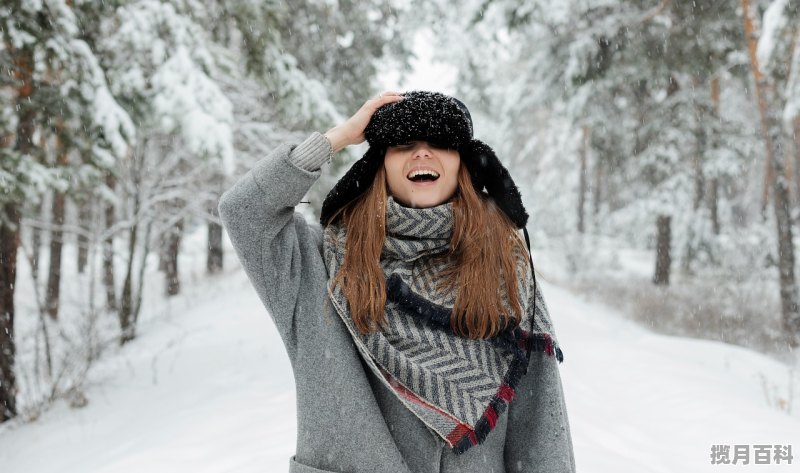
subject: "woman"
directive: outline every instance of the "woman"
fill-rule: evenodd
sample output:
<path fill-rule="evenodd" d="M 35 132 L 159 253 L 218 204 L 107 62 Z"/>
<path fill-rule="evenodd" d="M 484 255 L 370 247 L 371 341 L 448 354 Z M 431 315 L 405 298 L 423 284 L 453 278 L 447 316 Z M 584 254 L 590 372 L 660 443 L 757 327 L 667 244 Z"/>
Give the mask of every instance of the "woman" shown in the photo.
<path fill-rule="evenodd" d="M 576 465 L 557 362 L 564 360 L 519 230 L 524 229 L 528 218 L 513 180 L 488 146 L 472 137 L 472 121 L 466 106 L 455 98 L 431 92 L 387 93 L 368 101 L 349 120 L 323 134 L 315 132 L 299 145 L 282 144 L 221 196 L 219 213 L 243 266 L 280 332 L 293 367 L 297 391 L 297 451 L 290 461 L 290 472 L 573 472 Z M 370 147 L 328 194 L 322 206 L 321 225 L 309 224 L 294 208 L 321 174 L 321 168 L 339 150 L 367 139 Z"/>

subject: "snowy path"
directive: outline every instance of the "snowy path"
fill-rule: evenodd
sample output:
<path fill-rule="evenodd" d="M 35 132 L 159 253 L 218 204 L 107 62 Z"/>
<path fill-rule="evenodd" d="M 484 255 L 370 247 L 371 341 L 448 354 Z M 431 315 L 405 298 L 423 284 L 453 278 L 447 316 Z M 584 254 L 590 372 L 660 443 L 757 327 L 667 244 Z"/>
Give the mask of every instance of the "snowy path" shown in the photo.
<path fill-rule="evenodd" d="M 279 337 L 243 272 L 239 271 L 224 283 L 225 293 L 184 313 L 175 314 L 170 321 L 154 326 L 101 369 L 109 378 L 88 392 L 89 406 L 75 411 L 61 404 L 37 422 L 0 434 L 0 469 L 4 472 L 132 472 L 136 471 L 181 472 L 273 471 L 274 465 L 288 465 L 288 454 L 294 449 L 294 384 L 290 366 Z"/>
<path fill-rule="evenodd" d="M 292 374 L 279 337 L 243 272 L 235 271 L 208 285 L 207 301 L 149 325 L 135 342 L 102 363 L 92 375 L 97 384 L 88 391 L 89 406 L 75 411 L 59 404 L 35 423 L 0 429 L 0 468 L 4 473 L 75 472 L 285 472 L 295 444 L 295 401 Z M 787 368 L 763 356 L 724 344 L 653 335 L 603 308 L 584 303 L 557 287 L 542 281 L 543 290 L 565 352 L 565 362 L 561 366 L 579 472 L 640 472 L 800 471 L 800 406 L 796 399 L 792 417 L 768 405 L 759 372 L 778 390 L 787 391 Z M 711 444 L 760 444 L 765 443 L 792 444 L 795 456 L 792 465 L 754 465 L 753 454 L 749 465 L 710 465 L 709 454 Z"/>

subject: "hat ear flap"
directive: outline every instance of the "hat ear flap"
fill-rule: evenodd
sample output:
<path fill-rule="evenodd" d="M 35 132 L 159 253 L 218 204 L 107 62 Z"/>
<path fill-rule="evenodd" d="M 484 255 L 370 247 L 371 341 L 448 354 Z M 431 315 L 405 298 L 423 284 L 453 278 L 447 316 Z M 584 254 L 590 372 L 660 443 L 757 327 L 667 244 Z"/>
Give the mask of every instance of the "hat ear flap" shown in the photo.
<path fill-rule="evenodd" d="M 467 165 L 476 191 L 481 192 L 485 186 L 487 193 L 518 228 L 524 228 L 528 219 L 528 215 L 523 205 L 520 193 L 508 171 L 501 163 L 491 148 L 486 144 L 478 140 L 473 139 L 461 152 L 462 161 Z"/>
<path fill-rule="evenodd" d="M 328 221 L 338 210 L 363 194 L 371 185 L 379 168 L 383 165 L 385 148 L 379 147 L 370 147 L 360 159 L 354 163 L 328 194 L 323 202 L 320 217 L 320 222 L 323 227 L 328 225 Z"/>

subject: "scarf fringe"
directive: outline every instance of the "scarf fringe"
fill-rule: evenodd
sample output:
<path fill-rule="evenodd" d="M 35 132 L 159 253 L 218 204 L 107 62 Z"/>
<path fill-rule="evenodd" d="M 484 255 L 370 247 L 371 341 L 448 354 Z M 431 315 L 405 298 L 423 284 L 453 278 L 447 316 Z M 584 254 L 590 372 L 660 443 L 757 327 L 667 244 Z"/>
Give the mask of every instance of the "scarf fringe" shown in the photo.
<path fill-rule="evenodd" d="M 432 302 L 413 292 L 410 287 L 406 284 L 398 274 L 394 273 L 388 277 L 386 284 L 387 297 L 389 300 L 398 304 L 408 312 L 416 314 L 416 316 L 429 323 L 446 328 L 450 328 L 450 321 L 451 311 L 445 307 Z"/>
<path fill-rule="evenodd" d="M 564 358 L 562 350 L 554 343 L 550 334 L 546 333 L 539 333 L 531 334 L 523 331 L 523 335 L 526 340 L 526 349 L 529 344 L 531 351 L 542 351 L 551 356 L 555 355 L 560 364 L 562 363 Z"/>

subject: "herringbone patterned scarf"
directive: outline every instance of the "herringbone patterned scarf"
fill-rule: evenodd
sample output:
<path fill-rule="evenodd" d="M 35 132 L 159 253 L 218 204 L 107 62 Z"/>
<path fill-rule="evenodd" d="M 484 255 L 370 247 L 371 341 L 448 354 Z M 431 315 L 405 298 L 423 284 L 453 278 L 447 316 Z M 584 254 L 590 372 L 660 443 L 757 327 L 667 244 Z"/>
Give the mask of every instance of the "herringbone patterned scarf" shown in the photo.
<path fill-rule="evenodd" d="M 387 234 L 380 261 L 387 283 L 387 302 L 385 308 L 387 327 L 383 330 L 364 335 L 356 329 L 349 312 L 349 306 L 340 286 L 328 289 L 330 298 L 368 364 L 393 390 L 404 404 L 459 454 L 482 441 L 495 425 L 497 418 L 512 399 L 517 380 L 526 372 L 531 349 L 543 350 L 563 360 L 546 307 L 537 288 L 536 294 L 528 261 L 520 258 L 517 267 L 519 293 L 526 315 L 519 327 L 490 340 L 472 340 L 455 335 L 450 328 L 449 315 L 457 297 L 454 291 L 436 291 L 437 274 L 447 262 L 431 257 L 447 251 L 453 229 L 453 203 L 447 203 L 431 208 L 410 208 L 402 206 L 390 196 L 387 202 Z M 328 270 L 330 287 L 344 260 L 346 230 L 341 222 L 325 227 L 324 256 Z M 506 311 L 511 306 L 505 301 Z"/>

